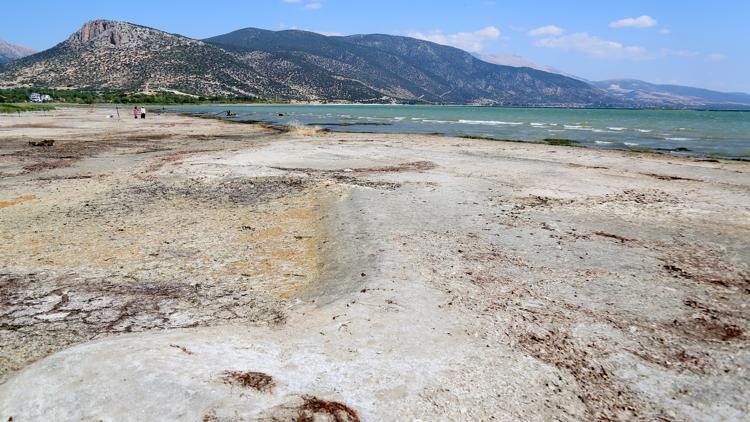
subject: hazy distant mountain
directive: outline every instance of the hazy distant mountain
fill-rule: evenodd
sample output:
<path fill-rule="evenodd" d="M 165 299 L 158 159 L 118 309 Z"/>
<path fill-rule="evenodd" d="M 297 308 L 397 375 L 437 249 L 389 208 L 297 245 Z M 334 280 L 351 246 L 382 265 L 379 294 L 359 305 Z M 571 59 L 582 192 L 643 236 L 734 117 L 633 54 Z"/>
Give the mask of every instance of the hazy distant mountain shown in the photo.
<path fill-rule="evenodd" d="M 493 54 L 485 53 L 478 53 L 474 55 L 483 61 L 499 65 L 515 67 L 527 67 L 552 73 L 563 74 L 563 72 L 553 67 L 537 63 L 517 54 L 491 53 Z"/>
<path fill-rule="evenodd" d="M 0 66 L 0 87 L 29 86 L 109 90 L 171 90 L 197 95 L 232 95 L 305 100 L 400 101 L 518 105 L 603 106 L 623 103 L 619 99 L 578 80 L 534 69 L 499 66 L 482 61 L 461 50 L 411 38 L 383 35 L 356 35 L 345 37 L 329 37 L 305 31 L 268 31 L 249 28 L 201 41 L 125 22 L 98 20 L 89 22 L 63 42 L 50 49 Z"/>
<path fill-rule="evenodd" d="M 744 108 L 750 107 L 750 94 L 742 93 L 727 93 L 698 88 L 675 85 L 660 85 L 632 79 L 614 79 L 604 81 L 592 82 L 592 84 L 616 96 L 637 102 L 640 106 L 661 107 L 697 107 L 730 108 L 737 106 Z"/>
<path fill-rule="evenodd" d="M 35 53 L 35 50 L 19 45 L 14 44 L 1 40 L 0 41 L 0 63 L 2 63 L 21 58 Z"/>
<path fill-rule="evenodd" d="M 654 84 L 634 79 L 616 79 L 594 82 L 565 73 L 553 67 L 533 62 L 519 55 L 511 54 L 476 54 L 480 59 L 492 63 L 516 67 L 528 67 L 552 73 L 556 73 L 584 81 L 613 95 L 629 101 L 631 106 L 640 107 L 691 108 L 713 107 L 718 108 L 745 108 L 750 107 L 750 94 L 742 93 L 727 93 L 692 87 L 675 85 Z"/>
<path fill-rule="evenodd" d="M 585 79 L 569 74 L 551 66 L 537 63 L 517 54 L 509 54 L 495 53 L 491 54 L 485 53 L 479 53 L 475 56 L 486 62 L 500 65 L 516 67 L 527 67 L 551 73 L 558 74 L 582 81 L 587 82 Z"/>

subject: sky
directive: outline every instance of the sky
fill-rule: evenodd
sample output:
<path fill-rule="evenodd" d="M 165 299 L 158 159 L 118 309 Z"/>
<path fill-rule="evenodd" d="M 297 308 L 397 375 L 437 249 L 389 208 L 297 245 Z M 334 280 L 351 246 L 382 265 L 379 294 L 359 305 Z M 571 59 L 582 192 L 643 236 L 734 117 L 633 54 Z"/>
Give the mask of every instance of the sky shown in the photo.
<path fill-rule="evenodd" d="M 101 18 L 127 21 L 198 39 L 221 34 L 245 27 L 255 27 L 274 30 L 301 29 L 334 35 L 377 33 L 411 36 L 458 47 L 476 54 L 516 54 L 531 60 L 589 80 L 632 78 L 658 83 L 681 84 L 725 91 L 750 92 L 750 0 L 569 1 L 435 0 L 342 0 L 168 1 L 27 1 L 4 2 L 0 19 L 0 39 L 42 50 L 64 40 L 87 20 Z"/>

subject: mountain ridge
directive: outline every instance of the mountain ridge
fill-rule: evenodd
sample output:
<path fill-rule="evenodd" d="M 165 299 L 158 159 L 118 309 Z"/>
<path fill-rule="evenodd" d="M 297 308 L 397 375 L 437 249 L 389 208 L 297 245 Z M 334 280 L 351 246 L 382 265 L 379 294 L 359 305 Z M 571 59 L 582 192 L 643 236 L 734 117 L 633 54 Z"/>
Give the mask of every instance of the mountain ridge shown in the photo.
<path fill-rule="evenodd" d="M 551 66 L 537 63 L 516 54 L 475 54 L 479 58 L 487 62 L 516 67 L 529 67 L 552 73 L 556 73 L 586 82 L 594 86 L 607 91 L 616 96 L 625 97 L 625 91 L 640 90 L 643 96 L 642 100 L 650 106 L 676 106 L 680 105 L 703 106 L 724 104 L 729 105 L 750 105 L 750 94 L 743 92 L 720 91 L 704 88 L 674 84 L 657 84 L 633 78 L 612 78 L 604 80 L 594 81 L 564 72 Z M 622 89 L 622 85 L 629 85 L 629 88 Z M 671 91 L 672 97 L 664 94 Z M 616 84 L 620 87 L 611 87 Z M 681 96 L 689 98 L 677 98 Z"/>
<path fill-rule="evenodd" d="M 298 30 L 274 31 L 250 27 L 199 40 L 128 22 L 97 19 L 86 22 L 66 39 L 49 49 L 23 57 L 31 50 L 15 46 L 15 58 L 0 65 L 0 88 L 32 87 L 47 88 L 74 88 L 83 90 L 139 92 L 164 91 L 201 96 L 219 96 L 297 101 L 333 101 L 375 103 L 417 103 L 560 107 L 750 108 L 750 94 L 728 93 L 675 85 L 660 85 L 632 79 L 588 81 L 533 62 L 516 55 L 474 55 L 459 49 L 409 37 L 380 34 L 333 36 Z"/>
<path fill-rule="evenodd" d="M 387 96 L 431 102 L 490 104 L 503 105 L 593 105 L 619 102 L 613 97 L 580 81 L 558 75 L 531 69 L 520 69 L 487 63 L 462 50 L 413 38 L 381 34 L 330 36 L 300 30 L 271 31 L 257 28 L 243 28 L 229 33 L 205 39 L 204 41 L 240 51 L 265 51 L 283 54 L 315 65 L 345 78 L 367 82 L 367 86 Z"/>
<path fill-rule="evenodd" d="M 94 20 L 86 23 L 64 41 L 47 50 L 5 64 L 0 70 L 0 86 L 35 86 L 100 90 L 123 90 L 140 91 L 147 90 L 149 85 L 187 92 L 199 91 L 208 95 L 219 93 L 231 93 L 237 95 L 257 95 L 258 86 L 247 84 L 246 80 L 261 79 L 260 75 L 247 68 L 235 57 L 218 48 L 196 40 L 131 23 L 105 20 Z"/>
<path fill-rule="evenodd" d="M 0 39 L 0 63 L 6 62 L 21 58 L 35 53 L 36 51 L 30 48 L 20 45 L 11 43 Z"/>
<path fill-rule="evenodd" d="M 618 105 L 620 100 L 592 86 L 563 76 L 531 69 L 519 69 L 486 63 L 461 50 L 411 38 L 378 34 L 337 37 L 302 31 L 271 31 L 247 28 L 204 40 L 198 40 L 131 23 L 98 19 L 87 22 L 65 40 L 48 50 L 7 63 L 0 70 L 0 87 L 32 86 L 102 90 L 146 91 L 159 89 L 183 92 L 196 95 L 223 95 L 308 101 L 415 102 L 461 104 L 590 106 Z M 261 45 L 253 45 L 253 37 L 265 40 Z"/>
<path fill-rule="evenodd" d="M 750 108 L 750 94 L 739 92 L 724 92 L 694 87 L 671 84 L 656 84 L 632 78 L 621 78 L 590 82 L 591 84 L 612 94 L 619 97 L 633 100 L 648 106 L 659 107 L 721 108 Z"/>

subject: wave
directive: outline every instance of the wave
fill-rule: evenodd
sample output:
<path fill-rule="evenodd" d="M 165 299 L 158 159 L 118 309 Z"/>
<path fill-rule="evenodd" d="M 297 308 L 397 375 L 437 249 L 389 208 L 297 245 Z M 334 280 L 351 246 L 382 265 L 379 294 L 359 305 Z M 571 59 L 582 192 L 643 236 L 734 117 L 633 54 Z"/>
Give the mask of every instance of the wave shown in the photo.
<path fill-rule="evenodd" d="M 530 125 L 535 127 L 539 127 L 546 126 L 546 124 L 544 123 L 531 122 Z"/>
<path fill-rule="evenodd" d="M 600 141 L 598 140 L 593 142 L 595 142 L 595 144 L 599 144 L 604 145 L 612 144 L 612 142 L 606 141 Z"/>
<path fill-rule="evenodd" d="M 693 140 L 693 138 L 679 137 L 666 137 L 663 139 L 667 140 L 676 141 L 688 141 Z"/>
<path fill-rule="evenodd" d="M 433 123 L 451 123 L 451 121 L 440 120 L 426 119 L 421 119 L 422 122 Z"/>
<path fill-rule="evenodd" d="M 642 129 L 638 129 L 636 128 L 635 130 L 642 133 L 649 133 L 653 130 Z"/>
<path fill-rule="evenodd" d="M 627 129 L 624 127 L 608 127 L 607 129 L 615 131 L 621 131 Z"/>
<path fill-rule="evenodd" d="M 637 146 L 640 144 L 636 143 L 628 142 L 624 142 L 624 145 L 629 146 Z"/>
<path fill-rule="evenodd" d="M 524 123 L 522 122 L 517 122 L 495 121 L 473 120 L 460 120 L 457 122 L 464 124 L 488 125 L 521 125 Z"/>

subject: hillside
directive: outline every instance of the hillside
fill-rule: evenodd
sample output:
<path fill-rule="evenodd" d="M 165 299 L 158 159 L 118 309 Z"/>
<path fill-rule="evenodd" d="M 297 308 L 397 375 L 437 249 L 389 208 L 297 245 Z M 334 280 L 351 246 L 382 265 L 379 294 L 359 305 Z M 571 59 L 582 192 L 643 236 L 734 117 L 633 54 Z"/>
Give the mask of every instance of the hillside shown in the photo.
<path fill-rule="evenodd" d="M 284 57 L 294 62 L 322 69 L 340 79 L 360 82 L 385 97 L 441 103 L 465 103 L 511 105 L 614 105 L 622 102 L 587 84 L 564 76 L 533 69 L 494 65 L 478 59 L 462 50 L 412 38 L 377 34 L 372 35 L 328 36 L 299 30 L 271 31 L 253 28 L 247 28 L 204 40 L 213 44 L 232 49 L 239 53 L 260 51 Z"/>
<path fill-rule="evenodd" d="M 202 95 L 213 95 L 226 94 L 252 96 L 274 93 L 280 96 L 293 95 L 285 86 L 262 76 L 247 66 L 237 57 L 215 46 L 181 36 L 129 23 L 98 20 L 88 22 L 78 31 L 51 49 L 6 64 L 0 71 L 0 85 L 4 87 L 33 86 L 56 88 L 69 87 L 98 90 L 123 90 L 140 91 L 148 88 L 170 90 Z"/>
<path fill-rule="evenodd" d="M 30 48 L 0 40 L 0 63 L 2 63 L 18 59 L 35 53 L 35 50 Z"/>
<path fill-rule="evenodd" d="M 311 101 L 402 102 L 520 106 L 707 108 L 750 109 L 750 94 L 727 93 L 676 85 L 659 85 L 632 79 L 620 79 L 592 82 L 560 73 L 553 68 L 536 64 L 516 55 L 472 55 L 456 48 L 407 37 L 377 34 L 342 36 L 328 36 L 300 30 L 271 31 L 249 27 L 201 41 L 126 22 L 95 20 L 86 23 L 66 40 L 47 50 L 34 54 L 30 49 L 0 41 L 0 88 L 43 88 L 114 92 L 169 92 L 188 95 Z"/>
<path fill-rule="evenodd" d="M 583 82 L 559 75 L 533 69 L 494 65 L 480 60 L 461 50 L 411 38 L 385 35 L 356 35 L 345 37 L 330 37 L 303 31 L 270 31 L 248 28 L 201 41 L 125 22 L 98 20 L 88 22 L 66 40 L 50 49 L 0 66 L 0 88 L 24 87 L 71 88 L 94 90 L 169 91 L 205 96 L 220 95 L 295 100 L 335 100 L 369 102 L 415 102 L 477 104 L 558 106 L 598 106 L 621 105 L 621 100 Z"/>
<path fill-rule="evenodd" d="M 635 102 L 642 106 L 659 107 L 687 107 L 694 108 L 698 107 L 715 108 L 750 108 L 750 94 L 742 93 L 727 93 L 692 87 L 676 85 L 667 85 L 655 84 L 633 79 L 615 79 L 602 81 L 591 83 L 615 96 Z"/>

